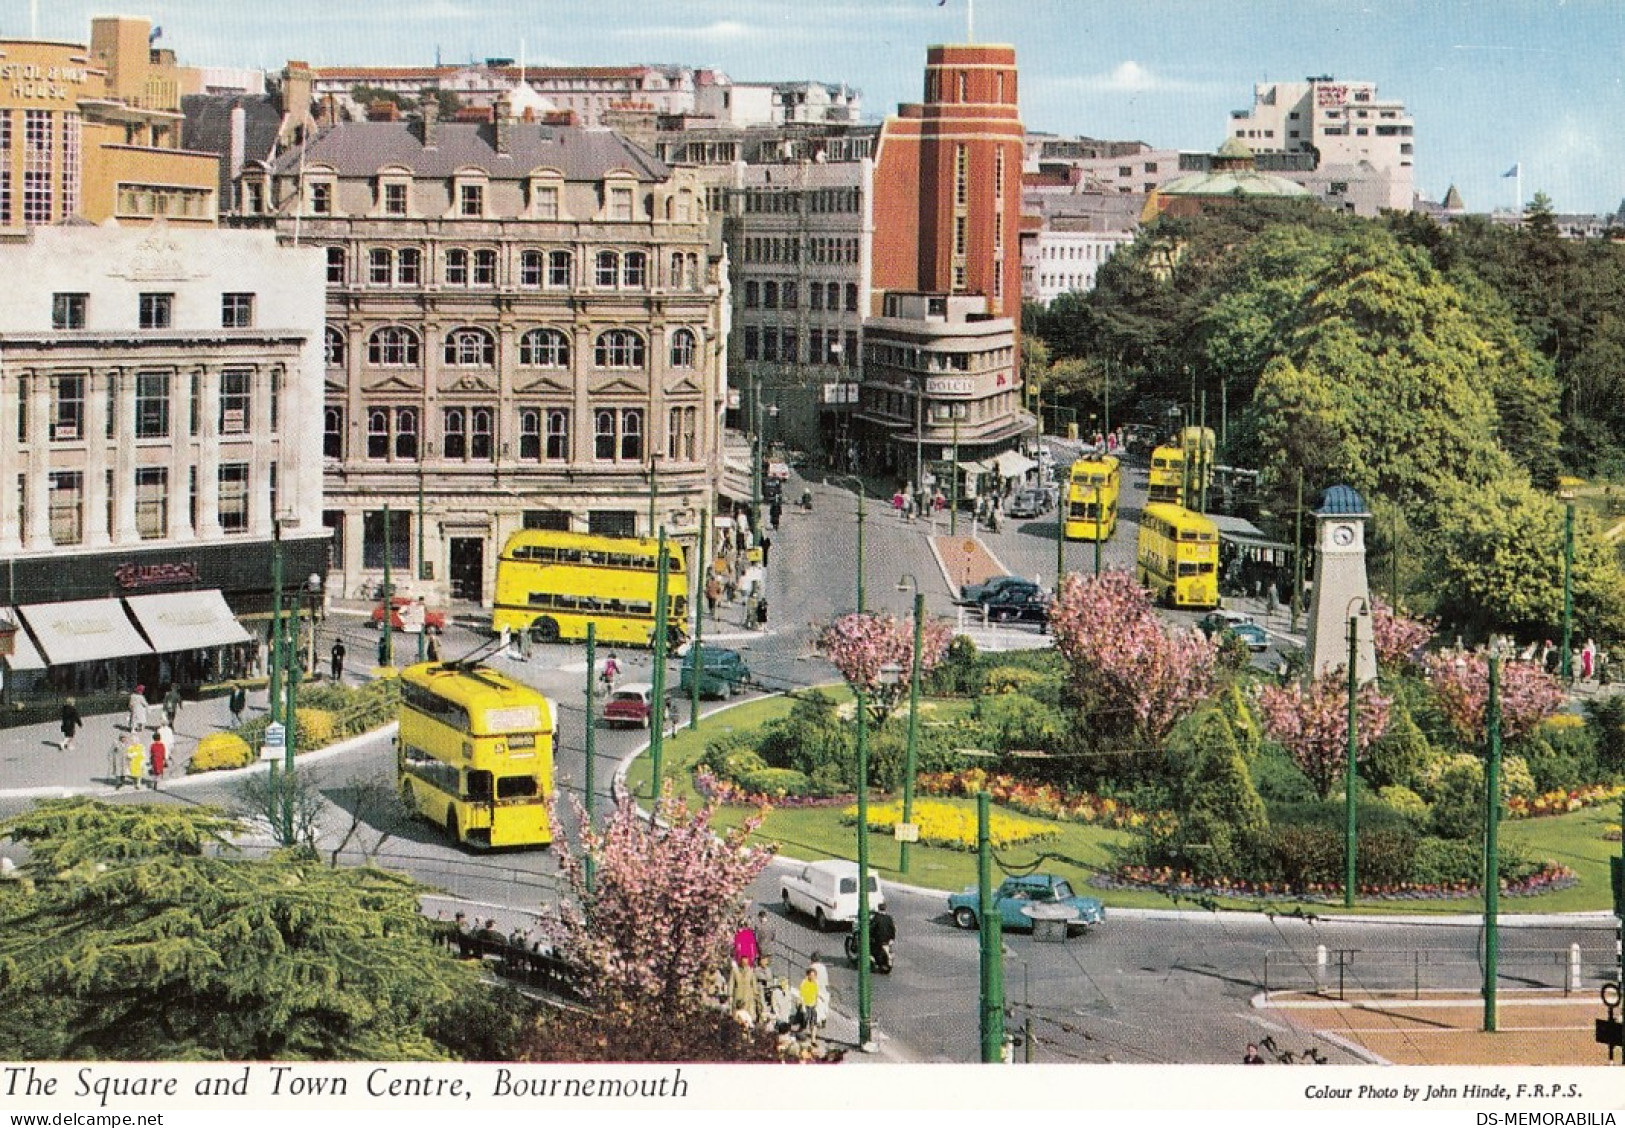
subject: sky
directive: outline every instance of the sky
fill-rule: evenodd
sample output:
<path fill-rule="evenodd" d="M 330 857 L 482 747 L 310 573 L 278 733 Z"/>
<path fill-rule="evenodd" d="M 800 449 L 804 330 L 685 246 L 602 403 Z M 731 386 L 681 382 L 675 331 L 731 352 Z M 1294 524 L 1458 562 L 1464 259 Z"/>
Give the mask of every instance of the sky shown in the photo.
<path fill-rule="evenodd" d="M 1417 190 L 1436 201 L 1454 184 L 1472 212 L 1512 208 L 1543 190 L 1560 212 L 1615 212 L 1625 196 L 1625 2 L 1610 0 L 951 0 L 582 0 L 121 0 L 35 0 L 41 37 L 84 42 L 92 15 L 116 12 L 150 17 L 183 64 L 281 68 L 290 57 L 317 65 L 454 63 L 489 57 L 522 57 L 536 65 L 600 65 L 651 62 L 717 66 L 738 81 L 814 80 L 858 87 L 866 116 L 876 119 L 921 96 L 925 50 L 931 44 L 965 42 L 972 18 L 975 42 L 1013 43 L 1017 51 L 1022 118 L 1029 129 L 1211 152 L 1225 139 L 1231 111 L 1251 108 L 1253 84 L 1325 75 L 1376 82 L 1380 98 L 1401 98 L 1414 121 Z M 0 0 L 0 36 L 30 33 L 31 0 Z"/>

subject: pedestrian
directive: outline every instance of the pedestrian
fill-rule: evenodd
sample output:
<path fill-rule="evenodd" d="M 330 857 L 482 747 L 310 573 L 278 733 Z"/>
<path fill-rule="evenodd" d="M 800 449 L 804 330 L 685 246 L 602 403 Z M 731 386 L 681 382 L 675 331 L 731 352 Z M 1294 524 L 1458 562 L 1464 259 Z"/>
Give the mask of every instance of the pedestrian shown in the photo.
<path fill-rule="evenodd" d="M 1581 652 L 1581 678 L 1585 681 L 1590 681 L 1594 674 L 1597 645 L 1594 640 L 1588 638 Z"/>
<path fill-rule="evenodd" d="M 157 790 L 166 766 L 168 747 L 162 736 L 164 730 L 160 729 L 158 735 L 154 736 L 149 749 L 149 761 L 151 784 L 153 790 Z"/>
<path fill-rule="evenodd" d="M 761 540 L 760 544 L 761 554 L 761 562 L 764 567 L 768 564 L 768 559 L 772 541 L 770 536 L 764 535 Z"/>
<path fill-rule="evenodd" d="M 782 516 L 782 500 L 776 497 L 771 504 L 770 509 L 770 519 L 771 527 L 775 530 L 779 529 Z"/>
<path fill-rule="evenodd" d="M 830 995 L 828 970 L 819 953 L 815 952 L 810 956 L 809 974 L 813 975 L 817 984 L 816 1018 L 819 1025 L 827 1024 L 830 1004 Z"/>
<path fill-rule="evenodd" d="M 120 740 L 116 734 L 109 750 L 109 780 L 114 783 L 117 788 L 122 788 L 126 764 L 124 749 Z"/>
<path fill-rule="evenodd" d="M 168 723 L 171 727 L 176 723 L 182 704 L 182 694 L 178 683 L 172 682 L 163 702 L 164 712 Z"/>
<path fill-rule="evenodd" d="M 800 1024 L 810 1037 L 815 1038 L 819 1019 L 819 1007 L 822 991 L 814 966 L 809 966 L 798 990 L 799 1007 L 796 1021 Z"/>
<path fill-rule="evenodd" d="M 437 636 L 431 634 L 427 637 L 426 654 L 428 661 L 433 662 L 440 662 L 440 650 Z"/>
<path fill-rule="evenodd" d="M 126 770 L 128 777 L 134 786 L 139 790 L 145 775 L 145 768 L 147 756 L 147 750 L 140 737 L 133 735 L 126 749 Z"/>
<path fill-rule="evenodd" d="M 759 954 L 764 958 L 769 954 L 776 938 L 776 933 L 771 924 L 771 919 L 765 910 L 759 910 L 753 930 L 755 934 Z"/>
<path fill-rule="evenodd" d="M 233 688 L 228 700 L 228 708 L 231 715 L 233 727 L 240 727 L 243 722 L 243 716 L 246 706 L 246 688 L 240 684 L 236 684 Z"/>
<path fill-rule="evenodd" d="M 1246 1047 L 1246 1051 L 1242 1060 L 1242 1064 L 1247 1065 L 1262 1065 L 1267 1064 L 1260 1054 L 1257 1045 L 1249 1042 Z"/>
<path fill-rule="evenodd" d="M 748 595 L 745 600 L 744 626 L 748 629 L 755 629 L 758 613 L 757 607 L 758 601 L 756 596 Z"/>
<path fill-rule="evenodd" d="M 169 754 L 172 756 L 177 746 L 174 729 L 167 724 L 161 724 L 155 728 L 155 737 L 162 742 Z"/>
<path fill-rule="evenodd" d="M 704 591 L 710 617 L 714 620 L 716 615 L 717 606 L 722 594 L 722 585 L 714 573 L 707 580 Z"/>
<path fill-rule="evenodd" d="M 342 639 L 335 639 L 330 652 L 330 670 L 331 678 L 334 683 L 339 683 L 343 677 L 346 652 Z"/>
<path fill-rule="evenodd" d="M 747 923 L 741 921 L 733 936 L 732 943 L 732 956 L 734 963 L 746 966 L 754 967 L 759 960 L 760 952 L 757 934 Z"/>
<path fill-rule="evenodd" d="M 676 738 L 679 729 L 678 710 L 675 698 L 668 696 L 665 705 L 665 723 L 671 737 Z"/>
<path fill-rule="evenodd" d="M 601 676 L 606 694 L 612 691 L 620 670 L 617 655 L 612 651 L 605 660 Z"/>
<path fill-rule="evenodd" d="M 765 630 L 768 619 L 768 603 L 765 596 L 757 600 L 755 611 L 755 620 L 757 628 Z"/>
<path fill-rule="evenodd" d="M 1278 598 L 1277 589 L 1275 584 L 1272 580 L 1267 587 L 1266 592 L 1266 611 L 1268 615 L 1272 615 L 1276 612 L 1278 605 Z"/>
<path fill-rule="evenodd" d="M 83 720 L 76 706 L 75 698 L 69 696 L 62 706 L 60 723 L 62 735 L 61 751 L 72 751 L 74 738 L 77 732 L 83 725 Z"/>
<path fill-rule="evenodd" d="M 127 730 L 133 733 L 146 728 L 148 715 L 148 703 L 146 698 L 144 685 L 138 684 L 129 697 L 128 706 Z"/>

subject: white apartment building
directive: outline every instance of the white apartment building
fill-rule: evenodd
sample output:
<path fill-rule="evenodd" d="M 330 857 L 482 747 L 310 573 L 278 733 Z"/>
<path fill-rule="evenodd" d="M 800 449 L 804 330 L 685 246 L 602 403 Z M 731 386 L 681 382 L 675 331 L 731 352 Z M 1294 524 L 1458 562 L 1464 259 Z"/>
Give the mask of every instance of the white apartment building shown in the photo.
<path fill-rule="evenodd" d="M 1133 232 L 1092 230 L 1085 219 L 1081 230 L 1065 216 L 1048 220 L 1048 225 L 1022 238 L 1023 300 L 1047 305 L 1061 294 L 1093 290 L 1100 267 L 1123 245 L 1133 240 Z"/>
<path fill-rule="evenodd" d="M 1363 81 L 1339 81 L 1327 74 L 1292 83 L 1256 83 L 1252 109 L 1232 111 L 1228 135 L 1244 141 L 1254 153 L 1315 153 L 1317 164 L 1357 166 L 1363 161 L 1387 176 L 1386 208 L 1410 210 L 1414 196 L 1413 142 L 1414 122 L 1401 100 L 1379 98 L 1375 83 Z"/>

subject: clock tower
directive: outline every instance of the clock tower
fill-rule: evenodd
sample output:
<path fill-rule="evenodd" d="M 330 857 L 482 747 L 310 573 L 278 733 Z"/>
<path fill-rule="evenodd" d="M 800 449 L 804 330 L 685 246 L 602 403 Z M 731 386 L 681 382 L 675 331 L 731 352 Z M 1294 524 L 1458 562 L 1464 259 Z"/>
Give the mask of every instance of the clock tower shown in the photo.
<path fill-rule="evenodd" d="M 1355 671 L 1360 685 L 1376 679 L 1376 665 L 1370 611 L 1370 594 L 1366 569 L 1364 531 L 1370 516 L 1360 495 L 1351 487 L 1340 485 L 1328 488 L 1315 515 L 1317 525 L 1313 599 L 1309 621 L 1307 645 L 1310 677 L 1349 666 L 1349 620 L 1353 616 L 1356 626 Z"/>

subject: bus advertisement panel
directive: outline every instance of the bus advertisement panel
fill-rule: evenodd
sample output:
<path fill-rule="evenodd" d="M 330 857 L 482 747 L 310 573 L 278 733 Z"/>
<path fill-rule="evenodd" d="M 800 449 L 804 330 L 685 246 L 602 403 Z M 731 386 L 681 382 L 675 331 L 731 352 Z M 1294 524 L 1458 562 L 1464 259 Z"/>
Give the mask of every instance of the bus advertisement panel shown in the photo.
<path fill-rule="evenodd" d="M 1067 540 L 1107 541 L 1114 535 L 1121 487 L 1120 461 L 1112 455 L 1087 455 L 1072 464 L 1068 483 L 1064 534 Z"/>
<path fill-rule="evenodd" d="M 1149 503 L 1141 516 L 1137 553 L 1138 578 L 1155 600 L 1168 607 L 1208 609 L 1217 608 L 1219 601 L 1217 576 L 1218 532 L 1216 524 L 1207 517 L 1179 506 L 1162 503 Z"/>
<path fill-rule="evenodd" d="M 521 530 L 508 539 L 497 562 L 492 630 L 528 631 L 537 643 L 584 640 L 588 622 L 595 623 L 598 642 L 629 645 L 652 645 L 655 622 L 658 541 L 653 538 L 625 538 L 544 530 Z M 666 540 L 668 639 L 674 646 L 686 638 L 688 576 L 683 548 L 671 539 Z"/>
<path fill-rule="evenodd" d="M 544 695 L 489 668 L 470 664 L 430 662 L 402 669 L 397 756 L 398 783 L 402 801 L 410 812 L 442 828 L 455 841 L 477 847 L 525 847 L 549 845 L 552 838 L 548 808 L 554 785 L 555 706 Z"/>

